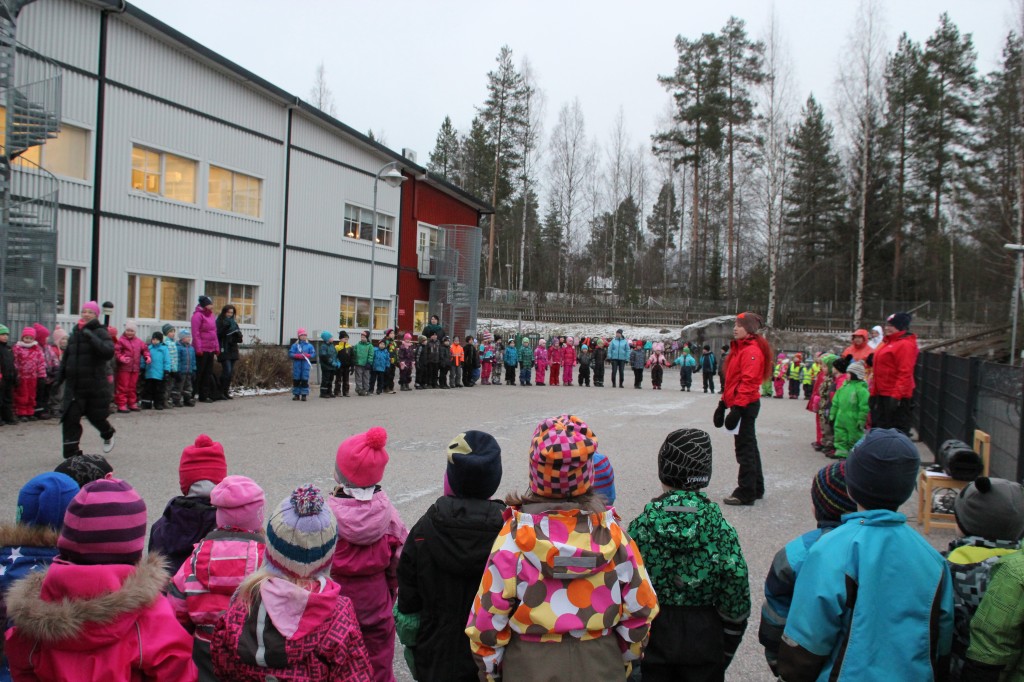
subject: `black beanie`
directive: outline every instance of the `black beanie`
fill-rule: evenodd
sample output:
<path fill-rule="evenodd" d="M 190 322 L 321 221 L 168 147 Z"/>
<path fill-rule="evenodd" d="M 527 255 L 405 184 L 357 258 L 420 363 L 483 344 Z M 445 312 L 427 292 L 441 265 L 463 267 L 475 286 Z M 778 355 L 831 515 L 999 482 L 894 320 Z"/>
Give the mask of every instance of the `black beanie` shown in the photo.
<path fill-rule="evenodd" d="M 895 511 L 913 494 L 920 466 L 920 458 L 917 448 L 907 436 L 897 429 L 873 428 L 850 452 L 846 465 L 846 486 L 851 498 L 865 509 L 886 509 Z"/>
<path fill-rule="evenodd" d="M 712 466 L 712 450 L 710 438 L 707 432 L 699 429 L 689 428 L 675 431 L 667 436 L 658 454 L 658 472 L 660 481 L 669 488 L 694 491 L 706 487 L 710 481 Z"/>
<path fill-rule="evenodd" d="M 898 330 L 904 332 L 908 330 L 912 319 L 911 314 L 904 312 L 898 312 L 889 316 L 886 321 Z"/>
<path fill-rule="evenodd" d="M 458 435 L 452 440 L 447 449 L 448 462 L 446 472 L 446 478 L 451 489 L 457 497 L 488 499 L 494 494 L 500 483 L 502 475 L 501 449 L 494 437 L 488 433 L 472 430 Z"/>

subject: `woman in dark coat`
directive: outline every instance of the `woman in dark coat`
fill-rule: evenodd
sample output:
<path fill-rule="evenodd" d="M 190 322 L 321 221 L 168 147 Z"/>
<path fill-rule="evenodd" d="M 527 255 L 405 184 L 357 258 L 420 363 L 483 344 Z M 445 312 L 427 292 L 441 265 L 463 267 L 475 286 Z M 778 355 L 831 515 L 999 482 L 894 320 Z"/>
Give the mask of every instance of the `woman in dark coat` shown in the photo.
<path fill-rule="evenodd" d="M 90 301 L 83 305 L 79 322 L 73 328 L 61 360 L 57 381 L 63 381 L 65 386 L 64 403 L 62 420 L 63 454 L 65 458 L 81 454 L 80 441 L 82 434 L 81 420 L 83 416 L 98 430 L 103 441 L 103 451 L 108 454 L 112 449 L 115 430 L 108 421 L 112 396 L 112 385 L 108 378 L 108 363 L 114 355 L 114 344 L 107 330 L 98 319 L 100 309 L 96 302 Z"/>
<path fill-rule="evenodd" d="M 232 399 L 230 393 L 230 387 L 233 375 L 233 367 L 239 356 L 238 347 L 242 340 L 242 334 L 235 319 L 236 313 L 235 307 L 229 304 L 224 306 L 216 321 L 216 328 L 220 351 L 218 359 L 222 366 L 219 385 L 220 397 L 228 400 Z"/>

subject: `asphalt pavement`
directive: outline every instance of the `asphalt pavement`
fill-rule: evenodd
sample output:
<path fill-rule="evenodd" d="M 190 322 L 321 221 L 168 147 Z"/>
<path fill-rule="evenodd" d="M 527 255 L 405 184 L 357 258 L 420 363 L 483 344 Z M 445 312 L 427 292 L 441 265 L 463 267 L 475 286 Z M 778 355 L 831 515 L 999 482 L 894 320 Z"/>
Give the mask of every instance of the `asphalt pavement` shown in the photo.
<path fill-rule="evenodd" d="M 244 398 L 187 408 L 111 416 L 117 432 L 114 451 L 108 456 L 117 476 L 130 482 L 146 500 L 151 524 L 159 517 L 167 500 L 178 493 L 177 468 L 181 450 L 203 432 L 224 444 L 229 473 L 251 476 L 267 491 L 268 504 L 275 505 L 297 485 L 309 482 L 331 489 L 336 446 L 348 436 L 377 425 L 387 429 L 390 460 L 382 484 L 409 528 L 441 493 L 447 443 L 460 432 L 474 428 L 492 433 L 503 448 L 504 474 L 499 494 L 528 487 L 527 454 L 533 429 L 543 417 L 569 412 L 583 417 L 597 435 L 600 449 L 613 463 L 618 498 L 615 505 L 626 526 L 660 490 L 656 466 L 658 450 L 666 433 L 682 427 L 706 428 L 711 434 L 714 451 L 712 480 L 707 492 L 716 503 L 733 490 L 737 472 L 731 435 L 713 428 L 710 420 L 719 397 L 699 391 L 682 393 L 670 372 L 663 390 L 616 388 L 478 386 L 470 389 L 428 390 L 367 397 L 320 399 L 314 393 L 306 403 L 292 401 L 288 394 Z M 775 552 L 791 539 L 815 526 L 809 492 L 812 476 L 829 461 L 811 448 L 815 423 L 803 400 L 765 400 L 756 425 L 766 480 L 766 496 L 753 507 L 723 507 L 725 517 L 736 527 L 750 571 L 753 611 L 748 629 L 726 679 L 744 681 L 771 680 L 756 634 L 765 578 Z M 53 421 L 0 427 L 0 509 L 13 522 L 19 487 L 32 476 L 55 467 L 61 460 L 59 423 Z M 85 421 L 84 451 L 101 452 L 100 436 Z M 937 549 L 944 549 L 953 534 L 934 530 L 928 539 Z M 397 680 L 411 680 L 397 645 L 395 669 Z M 916 527 L 916 494 L 903 508 Z M 923 459 L 932 459 L 922 448 Z"/>

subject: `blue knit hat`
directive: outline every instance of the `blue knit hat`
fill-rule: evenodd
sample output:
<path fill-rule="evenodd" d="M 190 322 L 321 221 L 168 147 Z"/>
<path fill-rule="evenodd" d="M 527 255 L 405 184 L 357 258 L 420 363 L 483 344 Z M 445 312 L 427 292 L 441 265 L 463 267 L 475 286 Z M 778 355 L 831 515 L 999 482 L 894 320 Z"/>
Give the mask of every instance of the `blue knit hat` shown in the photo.
<path fill-rule="evenodd" d="M 326 505 L 320 490 L 311 484 L 297 488 L 288 498 L 282 501 L 268 522 L 265 561 L 273 569 L 284 575 L 294 578 L 309 578 L 322 574 L 330 566 L 337 540 L 337 528 L 335 516 Z"/>
<path fill-rule="evenodd" d="M 896 429 L 874 428 L 851 449 L 846 464 L 846 486 L 851 498 L 866 510 L 885 509 L 895 511 L 913 494 L 920 466 L 919 452 L 913 442 L 902 432 Z"/>
<path fill-rule="evenodd" d="M 593 456 L 594 470 L 594 476 L 593 491 L 601 495 L 606 501 L 608 506 L 613 506 L 616 498 L 616 491 L 614 481 L 614 470 L 609 459 L 604 455 L 598 452 Z"/>
<path fill-rule="evenodd" d="M 79 485 L 70 477 L 63 473 L 49 472 L 35 476 L 24 485 L 18 494 L 17 522 L 28 526 L 47 526 L 57 529 L 62 527 L 66 510 L 71 501 L 79 491 Z"/>
<path fill-rule="evenodd" d="M 320 338 L 321 338 L 323 342 L 328 342 L 333 336 L 331 332 L 327 330 L 323 330 L 320 334 Z"/>

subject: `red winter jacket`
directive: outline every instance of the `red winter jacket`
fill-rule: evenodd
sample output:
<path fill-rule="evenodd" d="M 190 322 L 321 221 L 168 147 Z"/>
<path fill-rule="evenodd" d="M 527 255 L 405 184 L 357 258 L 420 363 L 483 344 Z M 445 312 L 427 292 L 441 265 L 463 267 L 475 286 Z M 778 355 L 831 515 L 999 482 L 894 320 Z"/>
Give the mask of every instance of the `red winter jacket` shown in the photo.
<path fill-rule="evenodd" d="M 724 390 L 722 398 L 727 407 L 744 407 L 755 402 L 759 401 L 766 359 L 755 336 L 751 335 L 741 340 L 732 340 L 726 366 L 726 374 Z"/>
<path fill-rule="evenodd" d="M 118 338 L 115 344 L 115 357 L 117 361 L 117 368 L 118 372 L 134 373 L 136 374 L 140 372 L 140 361 L 141 357 L 150 358 L 147 344 L 141 339 L 136 336 L 130 339 L 123 335 Z"/>
<path fill-rule="evenodd" d="M 884 396 L 899 399 L 908 399 L 913 397 L 915 386 L 914 372 L 918 354 L 917 336 L 908 332 L 897 332 L 885 337 L 874 353 L 873 366 L 873 382 L 871 390 L 871 396 Z"/>

